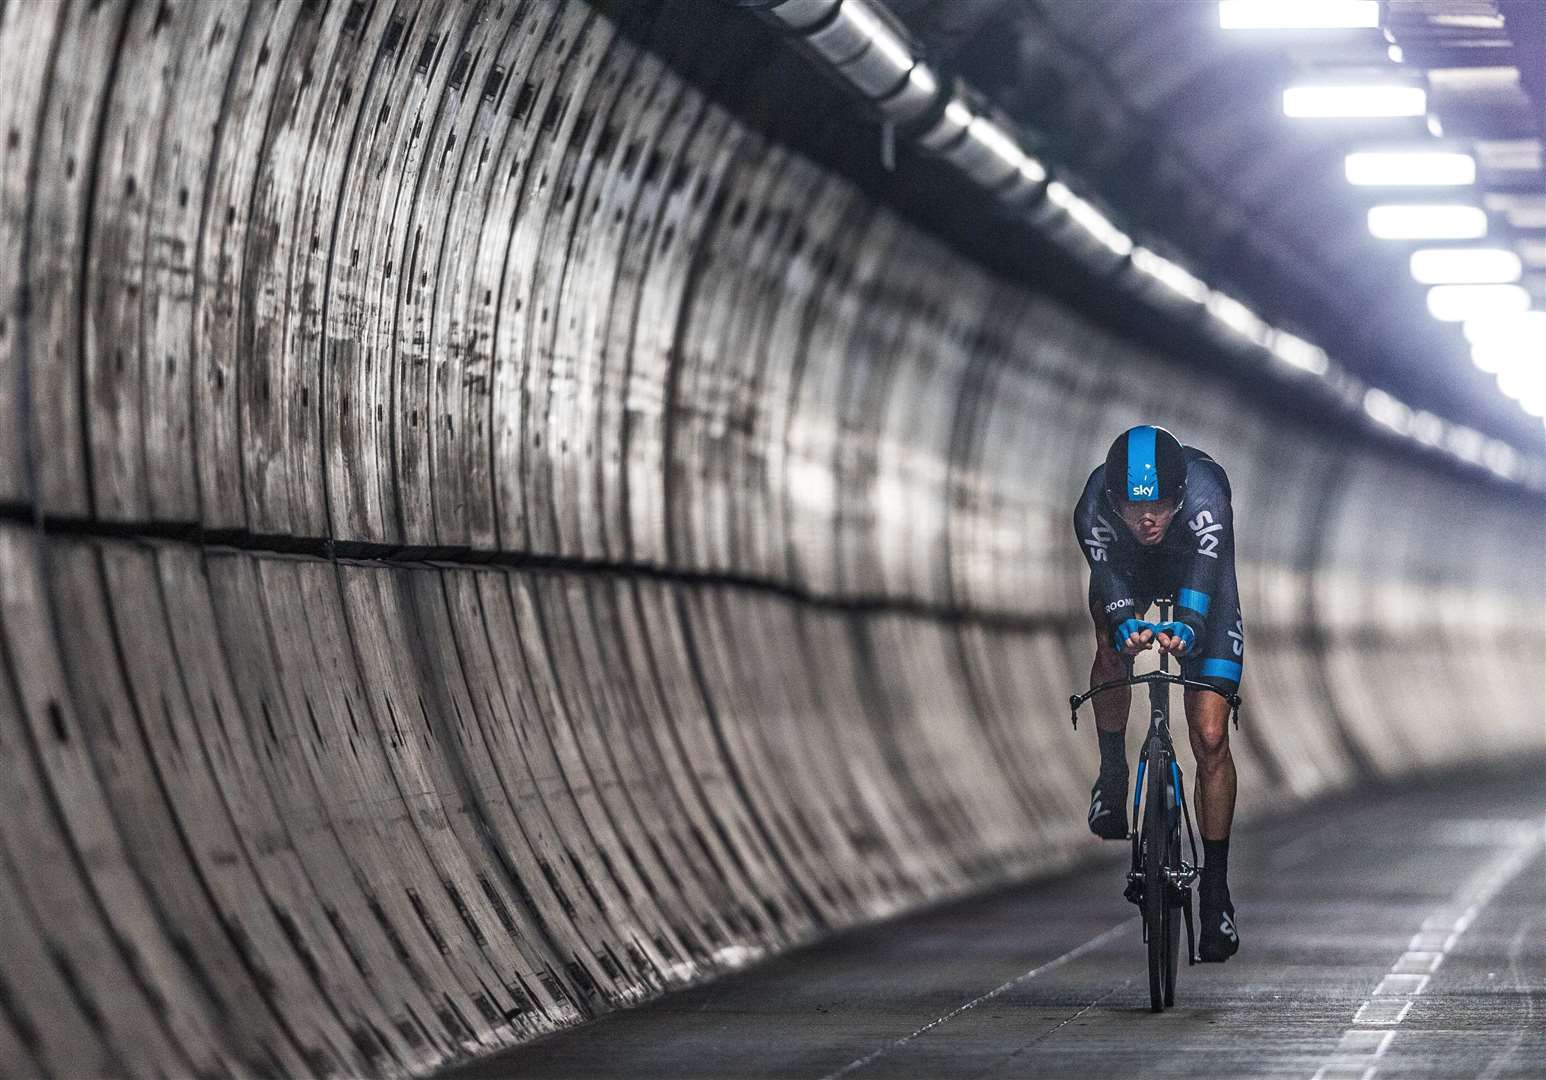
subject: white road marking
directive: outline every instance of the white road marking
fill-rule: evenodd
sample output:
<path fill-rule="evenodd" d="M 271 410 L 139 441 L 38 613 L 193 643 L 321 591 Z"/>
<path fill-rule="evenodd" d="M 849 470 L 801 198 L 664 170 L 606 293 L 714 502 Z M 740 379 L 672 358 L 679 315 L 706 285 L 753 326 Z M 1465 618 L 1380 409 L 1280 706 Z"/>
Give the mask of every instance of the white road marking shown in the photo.
<path fill-rule="evenodd" d="M 1387 974 L 1373 992 L 1374 996 L 1387 995 L 1420 996 L 1430 981 L 1430 975 L 1409 975 Z"/>
<path fill-rule="evenodd" d="M 1444 959 L 1443 952 L 1425 952 L 1409 951 L 1403 953 L 1390 970 L 1398 974 L 1422 974 L 1435 972 Z"/>
<path fill-rule="evenodd" d="M 1436 930 L 1421 930 L 1413 936 L 1408 946 L 1409 950 L 1418 951 L 1436 951 L 1442 953 L 1448 952 L 1454 945 L 1459 936 L 1451 930 L 1445 929 Z"/>
<path fill-rule="evenodd" d="M 1353 1019 L 1353 1024 L 1400 1024 L 1414 1003 L 1410 1000 L 1372 998 L 1364 1003 L 1356 1012 Z"/>
<path fill-rule="evenodd" d="M 1344 1032 L 1337 1049 L 1338 1054 L 1344 1056 L 1365 1056 L 1378 1059 L 1387 1049 L 1394 1037 L 1394 1031 L 1362 1031 L 1354 1029 Z"/>
<path fill-rule="evenodd" d="M 1129 917 L 1116 925 L 1060 956 L 1026 972 L 990 991 L 971 1000 L 910 1033 L 824 1076 L 821 1080 L 835 1080 L 865 1067 L 879 1058 L 901 1048 L 920 1036 L 976 1006 L 992 999 L 1044 973 L 1059 967 L 1101 946 L 1121 932 L 1131 932 L 1133 918 Z"/>
<path fill-rule="evenodd" d="M 1403 1021 L 1437 969 L 1485 905 L 1529 864 L 1546 838 L 1539 822 L 1497 821 L 1480 820 L 1443 823 L 1436 831 L 1438 842 L 1505 847 L 1505 851 L 1465 882 L 1448 903 L 1427 917 L 1404 951 L 1352 1018 L 1355 1025 L 1382 1025 L 1386 1031 L 1355 1027 L 1345 1030 L 1332 1057 L 1313 1074 L 1312 1080 L 1374 1080 L 1379 1067 L 1374 1062 L 1390 1047 L 1397 1026 Z"/>
<path fill-rule="evenodd" d="M 1371 1080 L 1377 1070 L 1375 1066 L 1355 1063 L 1349 1064 L 1329 1064 L 1321 1066 L 1314 1075 L 1312 1080 Z"/>

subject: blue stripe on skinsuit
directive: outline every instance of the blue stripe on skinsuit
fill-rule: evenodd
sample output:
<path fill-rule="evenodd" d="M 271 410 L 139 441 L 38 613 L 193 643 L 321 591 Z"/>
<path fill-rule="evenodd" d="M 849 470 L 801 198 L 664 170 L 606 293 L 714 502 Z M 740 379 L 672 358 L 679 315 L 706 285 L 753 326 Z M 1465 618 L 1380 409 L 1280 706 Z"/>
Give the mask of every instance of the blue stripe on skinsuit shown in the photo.
<path fill-rule="evenodd" d="M 1242 664 L 1220 659 L 1208 659 L 1202 665 L 1200 673 L 1201 677 L 1216 677 L 1225 678 L 1239 683 L 1242 672 Z"/>
<path fill-rule="evenodd" d="M 1177 604 L 1195 611 L 1204 616 L 1208 614 L 1211 599 L 1209 595 L 1192 589 L 1184 588 L 1177 593 Z"/>
<path fill-rule="evenodd" d="M 1156 431 L 1151 425 L 1131 428 L 1128 440 L 1127 486 L 1126 497 L 1129 501 L 1157 501 L 1159 497 L 1157 477 L 1156 445 Z M 1145 495 L 1135 494 L 1135 488 L 1150 486 L 1151 492 Z"/>

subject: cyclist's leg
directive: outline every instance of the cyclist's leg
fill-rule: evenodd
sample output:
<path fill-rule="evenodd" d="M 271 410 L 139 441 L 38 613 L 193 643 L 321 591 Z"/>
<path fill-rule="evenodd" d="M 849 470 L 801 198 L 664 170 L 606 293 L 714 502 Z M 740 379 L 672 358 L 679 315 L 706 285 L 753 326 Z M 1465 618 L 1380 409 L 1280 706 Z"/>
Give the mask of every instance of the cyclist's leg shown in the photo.
<path fill-rule="evenodd" d="M 1230 833 L 1236 798 L 1237 780 L 1228 738 L 1229 702 L 1221 694 L 1208 691 L 1188 689 L 1185 694 L 1185 706 L 1190 744 L 1195 758 L 1197 772 L 1194 788 L 1198 827 L 1205 842 L 1227 840 Z"/>
<path fill-rule="evenodd" d="M 1131 669 L 1131 659 L 1116 651 L 1109 637 L 1105 619 L 1098 606 L 1092 601 L 1090 611 L 1095 629 L 1096 651 L 1090 674 L 1090 687 L 1125 677 Z M 1131 704 L 1131 687 L 1120 687 L 1095 696 L 1091 701 L 1098 731 L 1106 732 L 1125 733 Z"/>
<path fill-rule="evenodd" d="M 1237 788 L 1236 772 L 1228 741 L 1229 696 L 1237 691 L 1243 673 L 1244 635 L 1232 565 L 1219 580 L 1213 611 L 1233 615 L 1211 622 L 1192 654 L 1183 663 L 1183 675 L 1216 686 L 1220 692 L 1188 689 L 1184 697 L 1189 739 L 1197 763 L 1194 798 L 1205 854 L 1201 894 L 1202 936 L 1199 952 L 1203 960 L 1224 960 L 1238 949 L 1239 939 L 1227 882 L 1228 848 Z"/>
<path fill-rule="evenodd" d="M 1131 688 L 1123 686 L 1101 694 L 1092 699 L 1101 758 L 1100 773 L 1092 790 L 1088 820 L 1092 833 L 1106 839 L 1124 839 L 1127 835 L 1126 797 L 1129 772 L 1125 744 L 1125 735 L 1131 700 Z M 1093 594 L 1088 605 L 1095 629 L 1096 652 L 1091 671 L 1091 687 L 1125 677 L 1131 670 L 1131 659 L 1116 651 L 1108 636 L 1105 618 Z"/>

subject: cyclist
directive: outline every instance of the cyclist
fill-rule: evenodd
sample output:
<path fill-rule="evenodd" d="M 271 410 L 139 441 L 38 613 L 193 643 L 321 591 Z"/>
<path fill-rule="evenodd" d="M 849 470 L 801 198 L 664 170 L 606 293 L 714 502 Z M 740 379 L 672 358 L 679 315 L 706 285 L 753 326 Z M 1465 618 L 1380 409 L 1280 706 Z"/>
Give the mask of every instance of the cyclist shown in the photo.
<path fill-rule="evenodd" d="M 1218 693 L 1187 688 L 1184 698 L 1189 738 L 1198 765 L 1194 797 L 1205 853 L 1200 900 L 1201 960 L 1221 963 L 1238 950 L 1239 938 L 1226 878 L 1229 840 L 1236 793 L 1236 773 L 1228 742 L 1229 695 L 1237 690 L 1242 674 L 1244 635 L 1236 585 L 1230 484 L 1223 469 L 1203 451 L 1184 446 L 1165 428 L 1141 424 L 1123 433 L 1111 446 L 1105 462 L 1091 473 L 1075 511 L 1075 533 L 1091 570 L 1089 601 L 1098 646 L 1091 673 L 1091 686 L 1130 675 L 1134 656 L 1154 646 L 1179 658 L 1183 676 L 1219 687 Z M 1105 839 L 1127 838 L 1128 764 L 1124 742 L 1132 691 L 1124 686 L 1093 698 L 1101 763 L 1088 814 L 1091 831 Z M 1175 598 L 1175 620 L 1157 625 L 1141 619 L 1157 595 Z"/>

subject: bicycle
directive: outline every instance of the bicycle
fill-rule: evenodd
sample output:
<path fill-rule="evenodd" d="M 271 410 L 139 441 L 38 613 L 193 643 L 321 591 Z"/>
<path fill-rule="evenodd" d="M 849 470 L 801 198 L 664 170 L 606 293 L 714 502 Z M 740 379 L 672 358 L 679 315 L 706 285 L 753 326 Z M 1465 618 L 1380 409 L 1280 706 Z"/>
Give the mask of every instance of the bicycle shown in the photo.
<path fill-rule="evenodd" d="M 1220 692 L 1216 686 L 1170 673 L 1170 655 L 1162 652 L 1158 671 L 1112 680 L 1070 697 L 1071 721 L 1077 730 L 1078 707 L 1098 694 L 1123 686 L 1148 685 L 1150 700 L 1150 723 L 1141 752 L 1133 798 L 1132 859 L 1123 896 L 1140 907 L 1144 940 L 1147 945 L 1151 1010 L 1157 1012 L 1174 1005 L 1181 923 L 1174 913 L 1181 911 L 1186 929 L 1189 966 L 1198 962 L 1192 907 L 1192 885 L 1200 873 L 1196 840 L 1169 728 L 1170 685 Z M 1170 621 L 1172 599 L 1162 597 L 1154 602 L 1159 606 L 1161 623 Z M 1180 832 L 1184 821 L 1190 847 L 1191 863 L 1183 859 Z M 1231 719 L 1238 730 L 1240 697 L 1230 693 Z"/>

